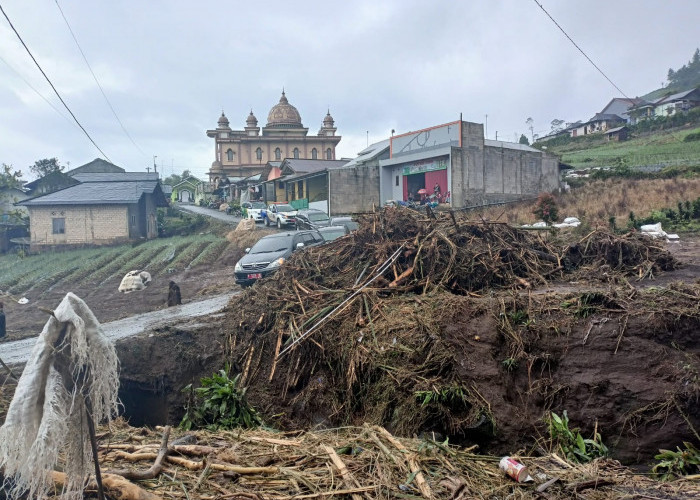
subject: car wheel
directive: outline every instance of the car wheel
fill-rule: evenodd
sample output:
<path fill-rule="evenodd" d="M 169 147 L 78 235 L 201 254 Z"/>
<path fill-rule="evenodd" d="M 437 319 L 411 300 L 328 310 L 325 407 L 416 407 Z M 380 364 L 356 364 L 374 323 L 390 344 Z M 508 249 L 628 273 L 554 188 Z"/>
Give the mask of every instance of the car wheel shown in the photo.
<path fill-rule="evenodd" d="M 282 229 L 282 225 L 280 219 L 277 219 L 277 227 L 278 229 Z"/>

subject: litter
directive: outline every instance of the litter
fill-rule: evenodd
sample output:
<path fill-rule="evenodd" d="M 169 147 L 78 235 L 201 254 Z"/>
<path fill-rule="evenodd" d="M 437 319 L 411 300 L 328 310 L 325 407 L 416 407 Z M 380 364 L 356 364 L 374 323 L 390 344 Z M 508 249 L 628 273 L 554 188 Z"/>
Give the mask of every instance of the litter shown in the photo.
<path fill-rule="evenodd" d="M 124 294 L 142 290 L 148 286 L 152 279 L 150 273 L 145 271 L 133 270 L 128 273 L 124 276 L 118 289 L 119 292 L 126 293 Z"/>

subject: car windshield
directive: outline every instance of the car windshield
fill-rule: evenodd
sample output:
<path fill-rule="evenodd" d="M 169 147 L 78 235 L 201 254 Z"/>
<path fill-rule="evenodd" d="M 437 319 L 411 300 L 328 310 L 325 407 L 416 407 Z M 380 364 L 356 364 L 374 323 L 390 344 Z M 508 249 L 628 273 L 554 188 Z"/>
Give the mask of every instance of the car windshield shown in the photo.
<path fill-rule="evenodd" d="M 265 208 L 265 204 L 262 202 L 254 202 L 251 204 L 253 209 L 263 209 Z"/>
<path fill-rule="evenodd" d="M 291 205 L 283 204 L 281 205 L 277 205 L 277 211 L 280 212 L 286 212 L 295 211 L 295 210 Z"/>
<path fill-rule="evenodd" d="M 332 229 L 334 230 L 330 230 L 322 231 L 321 233 L 325 241 L 331 241 L 343 236 L 346 234 L 344 229 Z"/>
<path fill-rule="evenodd" d="M 249 254 L 256 254 L 276 252 L 283 251 L 289 249 L 291 244 L 292 238 L 291 236 L 264 238 L 258 241 L 250 250 Z"/>
<path fill-rule="evenodd" d="M 315 221 L 316 222 L 321 221 L 325 221 L 329 220 L 328 216 L 326 214 L 322 213 L 309 213 L 307 218 L 311 221 Z"/>

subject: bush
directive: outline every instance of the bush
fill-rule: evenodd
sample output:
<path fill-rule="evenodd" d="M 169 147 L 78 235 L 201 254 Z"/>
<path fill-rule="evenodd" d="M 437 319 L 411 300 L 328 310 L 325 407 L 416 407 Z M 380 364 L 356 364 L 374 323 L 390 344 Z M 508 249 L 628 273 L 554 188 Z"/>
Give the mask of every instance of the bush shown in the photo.
<path fill-rule="evenodd" d="M 229 379 L 228 366 L 209 377 L 205 377 L 200 380 L 202 386 L 193 390 L 191 384 L 182 390 L 190 393 L 191 397 L 187 407 L 186 413 L 180 425 L 183 429 L 188 430 L 195 428 L 206 428 L 212 430 L 237 428 L 235 427 L 251 428 L 259 426 L 262 422 L 256 410 L 248 404 L 246 396 L 246 389 L 239 386 L 240 374 Z"/>
<path fill-rule="evenodd" d="M 603 444 L 601 434 L 595 431 L 592 439 L 584 439 L 577 428 L 569 428 L 569 421 L 566 410 L 560 418 L 556 413 L 551 412 L 548 422 L 550 435 L 551 446 L 562 454 L 570 461 L 580 463 L 584 463 L 600 457 L 606 457 L 608 454 L 608 448 Z"/>
<path fill-rule="evenodd" d="M 540 193 L 532 213 L 543 221 L 549 224 L 558 219 L 558 209 L 553 195 L 546 193 Z"/>
<path fill-rule="evenodd" d="M 685 142 L 687 142 L 700 141 L 700 132 L 696 132 L 698 133 L 692 133 L 687 135 L 683 140 Z"/>

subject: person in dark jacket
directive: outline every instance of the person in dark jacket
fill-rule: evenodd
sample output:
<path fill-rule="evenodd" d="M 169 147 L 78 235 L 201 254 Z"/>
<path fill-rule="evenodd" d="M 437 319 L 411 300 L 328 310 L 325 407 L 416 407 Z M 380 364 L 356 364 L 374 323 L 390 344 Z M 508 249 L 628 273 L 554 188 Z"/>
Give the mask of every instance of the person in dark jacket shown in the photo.
<path fill-rule="evenodd" d="M 4 311 L 4 305 L 1 301 L 0 304 L 0 338 L 4 338 L 6 334 L 6 319 Z"/>
<path fill-rule="evenodd" d="M 176 305 L 181 305 L 181 294 L 179 286 L 173 281 L 169 281 L 168 304 L 168 308 Z"/>

